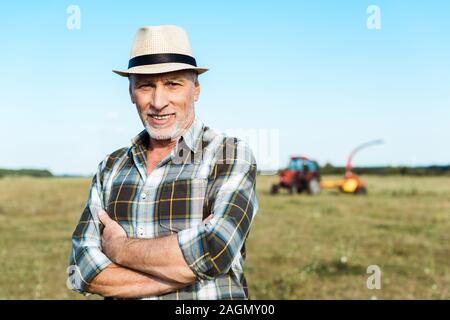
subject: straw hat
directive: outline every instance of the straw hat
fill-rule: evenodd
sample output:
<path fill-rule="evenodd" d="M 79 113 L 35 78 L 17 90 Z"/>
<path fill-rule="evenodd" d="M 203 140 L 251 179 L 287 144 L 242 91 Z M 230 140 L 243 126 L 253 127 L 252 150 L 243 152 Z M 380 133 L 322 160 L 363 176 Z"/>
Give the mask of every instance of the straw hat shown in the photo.
<path fill-rule="evenodd" d="M 165 25 L 161 26 L 149 26 L 141 27 L 136 34 L 132 46 L 131 55 L 128 66 L 128 70 L 114 70 L 112 71 L 122 76 L 127 77 L 131 74 L 155 74 L 189 69 L 194 70 L 199 74 L 207 71 L 208 68 L 198 67 L 195 59 L 192 54 L 191 46 L 186 31 L 180 27 L 172 25 Z"/>

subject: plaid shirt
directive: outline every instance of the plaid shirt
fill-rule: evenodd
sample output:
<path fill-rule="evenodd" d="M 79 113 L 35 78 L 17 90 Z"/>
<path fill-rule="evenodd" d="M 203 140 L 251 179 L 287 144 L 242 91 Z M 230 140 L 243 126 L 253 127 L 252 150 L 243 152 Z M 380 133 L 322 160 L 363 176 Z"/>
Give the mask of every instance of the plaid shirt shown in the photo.
<path fill-rule="evenodd" d="M 85 293 L 91 280 L 112 262 L 101 251 L 101 231 L 97 212 L 104 207 L 109 215 L 123 227 L 129 238 L 155 238 L 177 233 L 179 246 L 187 263 L 197 277 L 197 282 L 168 294 L 147 298 L 152 299 L 248 299 L 246 280 L 243 271 L 245 256 L 245 242 L 258 207 L 255 191 L 256 163 L 252 153 L 247 144 L 240 140 L 215 133 L 196 117 L 193 124 L 180 138 L 171 153 L 157 165 L 150 175 L 146 176 L 146 153 L 149 143 L 149 136 L 145 130 L 132 140 L 132 147 L 116 150 L 101 162 L 93 179 L 87 204 L 72 237 L 72 249 L 67 285 L 76 292 Z M 213 213 L 212 219 L 204 224 L 203 220 Z"/>

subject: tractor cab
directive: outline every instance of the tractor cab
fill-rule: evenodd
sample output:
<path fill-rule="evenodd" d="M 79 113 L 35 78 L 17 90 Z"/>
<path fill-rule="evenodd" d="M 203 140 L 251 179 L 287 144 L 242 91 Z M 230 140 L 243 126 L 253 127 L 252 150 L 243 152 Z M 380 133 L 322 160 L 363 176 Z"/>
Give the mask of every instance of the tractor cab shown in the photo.
<path fill-rule="evenodd" d="M 306 191 L 310 194 L 316 194 L 320 192 L 320 177 L 319 166 L 317 162 L 304 156 L 292 156 L 286 168 L 279 173 L 279 183 L 272 186 L 271 193 L 274 194 L 278 193 L 279 188 L 283 188 L 288 189 L 289 193 L 293 194 L 296 193 L 300 193 Z"/>

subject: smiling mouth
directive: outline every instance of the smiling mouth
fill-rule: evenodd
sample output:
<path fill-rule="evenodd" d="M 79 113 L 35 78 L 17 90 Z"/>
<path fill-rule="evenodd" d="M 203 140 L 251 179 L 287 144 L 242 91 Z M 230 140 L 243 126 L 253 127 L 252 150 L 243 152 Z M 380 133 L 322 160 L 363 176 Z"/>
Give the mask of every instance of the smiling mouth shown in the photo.
<path fill-rule="evenodd" d="M 170 113 L 172 114 L 156 115 L 148 115 L 152 118 L 158 120 L 163 120 L 167 119 L 171 116 L 173 116 L 176 114 L 174 113 Z"/>

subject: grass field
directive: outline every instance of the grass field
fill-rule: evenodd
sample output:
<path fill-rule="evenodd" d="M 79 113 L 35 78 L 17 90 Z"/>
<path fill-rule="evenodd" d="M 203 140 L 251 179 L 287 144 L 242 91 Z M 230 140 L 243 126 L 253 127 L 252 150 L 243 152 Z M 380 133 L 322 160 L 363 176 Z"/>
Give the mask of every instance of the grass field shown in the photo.
<path fill-rule="evenodd" d="M 260 208 L 247 244 L 246 272 L 251 298 L 256 299 L 393 299 L 450 299 L 450 177 L 364 177 L 369 189 L 369 194 L 361 197 L 346 195 L 330 190 L 315 197 L 300 195 L 291 196 L 285 193 L 272 197 L 267 193 L 276 176 L 260 176 L 257 183 Z M 0 299 L 86 299 L 80 295 L 70 292 L 65 285 L 71 234 L 86 200 L 90 179 L 24 178 L 2 178 L 0 182 Z M 378 265 L 381 269 L 381 290 L 369 290 L 366 286 L 367 275 L 366 270 L 369 265 Z"/>

